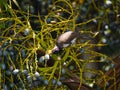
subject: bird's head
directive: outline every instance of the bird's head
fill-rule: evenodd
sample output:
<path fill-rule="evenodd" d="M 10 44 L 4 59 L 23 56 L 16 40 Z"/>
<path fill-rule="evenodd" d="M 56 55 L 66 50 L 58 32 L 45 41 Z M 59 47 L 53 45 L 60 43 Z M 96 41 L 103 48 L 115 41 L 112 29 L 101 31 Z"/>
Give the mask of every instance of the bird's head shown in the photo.
<path fill-rule="evenodd" d="M 56 44 L 52 50 L 52 53 L 59 52 L 60 50 L 60 49 Z"/>

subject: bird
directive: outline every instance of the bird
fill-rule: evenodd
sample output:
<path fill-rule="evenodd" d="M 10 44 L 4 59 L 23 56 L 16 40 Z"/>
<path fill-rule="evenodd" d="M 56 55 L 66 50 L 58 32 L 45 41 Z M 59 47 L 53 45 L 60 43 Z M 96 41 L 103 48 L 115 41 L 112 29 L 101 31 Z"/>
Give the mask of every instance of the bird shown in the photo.
<path fill-rule="evenodd" d="M 90 40 L 91 42 L 88 43 L 94 43 L 94 38 L 93 40 L 92 36 L 90 36 L 87 34 L 82 34 L 81 32 L 77 31 L 73 30 L 75 31 L 69 31 L 62 33 L 64 34 L 59 35 L 57 39 L 56 40 L 56 44 L 52 50 L 52 54 L 55 54 L 56 52 L 59 53 L 61 49 L 62 50 L 64 48 L 65 48 L 73 44 L 77 44 L 78 42 L 81 43 L 85 43 L 80 40 L 82 40 L 86 41 Z M 85 65 L 84 69 L 85 68 L 86 69 L 90 69 L 95 70 L 93 69 L 98 69 L 98 63 L 94 62 L 86 62 Z M 86 78 L 89 79 L 87 78 L 91 79 L 97 76 L 95 75 L 97 74 L 90 72 L 84 71 L 83 74 L 83 78 Z M 89 60 L 90 59 L 92 54 L 88 53 L 82 53 L 84 54 L 80 54 L 80 57 L 79 55 L 78 60 L 82 58 L 82 60 Z M 92 47 L 91 50 L 93 50 L 96 48 Z M 85 46 L 84 48 L 86 48 Z"/>
<path fill-rule="evenodd" d="M 59 36 L 56 41 L 56 44 L 52 50 L 53 54 L 54 52 L 58 52 L 64 48 L 65 48 L 71 45 L 71 44 L 75 44 L 77 39 L 80 37 L 80 33 L 75 31 L 68 31 L 64 33 Z"/>

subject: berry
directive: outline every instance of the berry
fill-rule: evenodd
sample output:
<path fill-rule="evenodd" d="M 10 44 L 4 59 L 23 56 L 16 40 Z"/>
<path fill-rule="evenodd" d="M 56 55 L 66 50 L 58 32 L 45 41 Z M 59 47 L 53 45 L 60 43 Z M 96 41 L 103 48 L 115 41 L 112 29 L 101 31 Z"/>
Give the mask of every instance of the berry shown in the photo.
<path fill-rule="evenodd" d="M 49 60 L 50 58 L 49 54 L 46 54 L 45 57 L 46 60 Z"/>
<path fill-rule="evenodd" d="M 57 81 L 54 79 L 52 81 L 53 86 L 54 85 L 55 85 Z"/>
<path fill-rule="evenodd" d="M 30 31 L 27 27 L 24 32 L 24 35 L 28 35 Z"/>
<path fill-rule="evenodd" d="M 30 12 L 33 13 L 35 12 L 35 10 L 33 6 L 31 4 L 30 7 Z"/>
<path fill-rule="evenodd" d="M 108 29 L 110 27 L 107 25 L 105 25 L 105 29 Z"/>
<path fill-rule="evenodd" d="M 35 74 L 35 77 L 39 77 L 40 76 L 39 72 L 35 72 L 34 76 Z"/>
<path fill-rule="evenodd" d="M 45 57 L 43 56 L 42 55 L 39 59 L 39 62 L 42 63 L 44 61 Z"/>
<path fill-rule="evenodd" d="M 15 84 L 14 83 L 10 83 L 10 87 L 13 88 Z"/>
<path fill-rule="evenodd" d="M 8 90 L 8 86 L 6 85 L 4 85 L 4 90 Z"/>
<path fill-rule="evenodd" d="M 65 77 L 60 77 L 60 80 L 65 80 Z"/>
<path fill-rule="evenodd" d="M 47 23 L 49 23 L 51 22 L 51 18 L 47 18 L 46 22 L 47 20 Z"/>
<path fill-rule="evenodd" d="M 28 71 L 26 70 L 21 71 L 26 75 L 28 74 Z"/>
<path fill-rule="evenodd" d="M 84 53 L 85 51 L 84 47 L 83 49 L 82 47 L 80 50 L 81 53 Z"/>
<path fill-rule="evenodd" d="M 61 86 L 62 84 L 61 80 L 60 82 L 59 80 L 57 83 L 58 86 Z"/>
<path fill-rule="evenodd" d="M 26 51 L 25 50 L 21 50 L 21 54 L 24 59 L 26 56 Z"/>
<path fill-rule="evenodd" d="M 48 80 L 44 80 L 44 84 L 47 85 L 49 84 Z"/>
<path fill-rule="evenodd" d="M 6 69 L 6 65 L 3 63 L 2 62 L 1 67 L 4 71 Z"/>
<path fill-rule="evenodd" d="M 99 14 L 99 16 L 104 16 L 104 12 L 102 11 L 100 11 Z"/>
<path fill-rule="evenodd" d="M 106 38 L 102 38 L 102 42 L 105 43 L 107 42 L 107 39 Z"/>
<path fill-rule="evenodd" d="M 20 86 L 18 89 L 19 90 L 23 90 Z"/>
<path fill-rule="evenodd" d="M 13 66 L 10 66 L 9 69 L 11 72 L 13 70 Z"/>
<path fill-rule="evenodd" d="M 105 71 L 108 71 L 110 68 L 110 66 L 106 66 L 105 69 Z"/>
<path fill-rule="evenodd" d="M 109 65 L 112 67 L 110 68 L 114 68 L 115 65 L 113 63 Z"/>
<path fill-rule="evenodd" d="M 10 75 L 11 73 L 11 71 L 10 70 L 6 70 L 6 75 Z"/>
<path fill-rule="evenodd" d="M 109 30 L 105 30 L 104 33 L 105 35 L 109 35 L 111 31 L 108 29 Z"/>
<path fill-rule="evenodd" d="M 66 72 L 64 68 L 62 70 L 62 74 L 65 74 Z"/>
<path fill-rule="evenodd" d="M 113 3 L 109 0 L 105 0 L 107 1 L 105 2 L 107 5 L 111 5 Z"/>
<path fill-rule="evenodd" d="M 15 69 L 13 72 L 14 76 L 15 75 L 19 73 L 19 69 Z"/>
<path fill-rule="evenodd" d="M 42 2 L 44 0 L 37 0 L 38 2 Z"/>
<path fill-rule="evenodd" d="M 8 55 L 8 51 L 4 50 L 3 53 L 4 56 L 7 56 Z"/>
<path fill-rule="evenodd" d="M 27 76 L 27 81 L 30 82 L 32 81 L 32 79 L 30 75 Z"/>
<path fill-rule="evenodd" d="M 74 69 L 74 66 L 69 66 L 69 69 L 72 70 Z"/>

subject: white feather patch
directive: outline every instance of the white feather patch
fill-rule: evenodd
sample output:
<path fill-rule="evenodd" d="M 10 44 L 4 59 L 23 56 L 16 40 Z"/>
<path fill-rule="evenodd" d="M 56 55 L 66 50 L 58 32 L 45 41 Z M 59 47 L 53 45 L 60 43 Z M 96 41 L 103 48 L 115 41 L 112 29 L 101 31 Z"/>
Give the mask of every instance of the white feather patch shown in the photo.
<path fill-rule="evenodd" d="M 71 44 L 75 44 L 76 43 L 76 39 L 78 38 L 74 38 L 71 42 Z"/>
<path fill-rule="evenodd" d="M 71 44 L 63 44 L 63 47 L 67 47 Z"/>

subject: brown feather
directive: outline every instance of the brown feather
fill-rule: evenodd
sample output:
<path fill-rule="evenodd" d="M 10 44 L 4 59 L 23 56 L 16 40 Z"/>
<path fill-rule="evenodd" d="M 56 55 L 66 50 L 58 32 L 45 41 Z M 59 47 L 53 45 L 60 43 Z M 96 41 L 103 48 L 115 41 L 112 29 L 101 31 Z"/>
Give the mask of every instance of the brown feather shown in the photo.
<path fill-rule="evenodd" d="M 74 31 L 69 31 L 67 32 L 66 32 L 60 35 L 57 40 L 56 43 L 56 44 L 59 48 L 63 48 L 64 44 L 71 44 L 71 41 L 76 38 L 78 38 L 80 34 Z"/>

